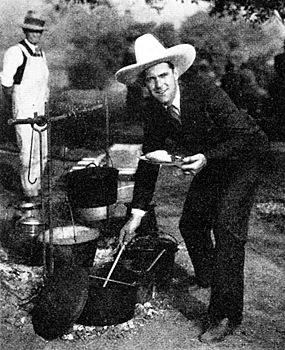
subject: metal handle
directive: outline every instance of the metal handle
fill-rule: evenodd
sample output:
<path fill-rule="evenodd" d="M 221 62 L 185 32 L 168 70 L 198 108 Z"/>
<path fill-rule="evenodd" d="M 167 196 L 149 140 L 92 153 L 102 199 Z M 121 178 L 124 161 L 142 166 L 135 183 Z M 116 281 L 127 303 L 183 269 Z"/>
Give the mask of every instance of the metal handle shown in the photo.
<path fill-rule="evenodd" d="M 120 284 L 128 286 L 135 287 L 137 283 L 136 282 L 130 283 L 125 282 L 112 279 L 109 278 L 108 281 L 111 282 Z M 92 278 L 98 279 L 102 280 L 107 281 L 107 279 L 99 276 L 90 275 L 89 277 Z"/>
<path fill-rule="evenodd" d="M 86 168 L 93 166 L 97 168 L 98 166 L 96 163 L 93 162 L 89 163 L 87 166 L 86 164 Z"/>
<path fill-rule="evenodd" d="M 106 287 L 107 284 L 113 272 L 113 271 L 115 268 L 121 255 L 122 254 L 124 249 L 125 249 L 126 244 L 123 244 L 113 264 L 109 272 L 105 282 L 104 281 L 103 288 Z"/>
<path fill-rule="evenodd" d="M 18 119 L 9 119 L 8 121 L 8 125 L 28 124 L 32 124 L 31 125 L 35 124 L 39 126 L 44 126 L 47 122 L 46 118 L 43 116 L 35 116 L 34 118 Z"/>
<path fill-rule="evenodd" d="M 148 268 L 146 271 L 147 272 L 149 272 L 160 258 L 166 251 L 166 249 L 163 249 L 152 263 Z"/>
<path fill-rule="evenodd" d="M 32 181 L 31 178 L 31 166 L 32 160 L 33 146 L 34 130 L 33 128 L 32 130 L 32 134 L 31 139 L 30 150 L 29 161 L 28 178 L 29 183 L 33 185 L 34 184 L 37 182 L 37 178 L 34 178 L 36 179 Z"/>
<path fill-rule="evenodd" d="M 103 107 L 103 104 L 98 102 L 95 106 L 88 108 L 84 108 L 80 110 L 72 111 L 68 113 L 58 116 L 53 117 L 48 121 L 52 122 L 59 121 L 74 116 L 76 117 L 78 113 L 83 113 L 92 112 Z M 26 124 L 38 124 L 36 125 L 42 126 L 46 124 L 47 122 L 46 118 L 43 116 L 39 116 L 35 119 L 36 118 L 18 119 L 9 119 L 7 123 L 9 124 L 7 125 Z"/>

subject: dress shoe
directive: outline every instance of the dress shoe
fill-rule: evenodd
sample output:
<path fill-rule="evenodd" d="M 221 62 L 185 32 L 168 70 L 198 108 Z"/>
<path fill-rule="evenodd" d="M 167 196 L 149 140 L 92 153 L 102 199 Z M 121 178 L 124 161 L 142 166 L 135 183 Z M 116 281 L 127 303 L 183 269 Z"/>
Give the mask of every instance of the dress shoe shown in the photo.
<path fill-rule="evenodd" d="M 228 318 L 225 318 L 219 321 L 219 322 L 210 324 L 206 331 L 199 336 L 199 340 L 204 343 L 209 344 L 217 343 L 223 341 L 227 335 L 228 335 L 232 334 L 235 329 L 238 326 L 230 322 Z"/>
<path fill-rule="evenodd" d="M 195 276 L 191 276 L 188 281 L 188 291 L 190 292 L 194 292 L 201 289 L 206 289 L 210 287 L 210 284 L 208 283 L 203 282 L 203 283 L 196 278 Z"/>

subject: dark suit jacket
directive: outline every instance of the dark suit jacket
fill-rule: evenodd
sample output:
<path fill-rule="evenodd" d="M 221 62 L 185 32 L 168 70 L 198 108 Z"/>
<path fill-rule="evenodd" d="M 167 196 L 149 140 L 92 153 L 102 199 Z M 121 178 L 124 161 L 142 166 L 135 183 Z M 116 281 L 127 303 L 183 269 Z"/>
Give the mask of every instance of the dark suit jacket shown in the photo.
<path fill-rule="evenodd" d="M 182 126 L 175 125 L 169 117 L 166 110 L 157 100 L 150 98 L 146 101 L 142 116 L 145 125 L 144 130 L 143 153 L 147 153 L 152 151 L 166 149 L 167 140 L 173 140 L 180 154 L 188 156 L 200 153 L 204 154 L 207 160 L 207 167 L 217 163 L 223 172 L 223 166 L 230 166 L 238 159 L 245 161 L 259 156 L 262 151 L 268 146 L 268 138 L 251 117 L 239 110 L 225 92 L 214 84 L 212 80 L 194 73 L 186 75 L 187 81 L 180 82 L 181 99 L 180 103 Z M 135 186 L 132 207 L 145 210 L 152 199 L 159 168 L 158 166 L 140 160 L 135 177 Z"/>

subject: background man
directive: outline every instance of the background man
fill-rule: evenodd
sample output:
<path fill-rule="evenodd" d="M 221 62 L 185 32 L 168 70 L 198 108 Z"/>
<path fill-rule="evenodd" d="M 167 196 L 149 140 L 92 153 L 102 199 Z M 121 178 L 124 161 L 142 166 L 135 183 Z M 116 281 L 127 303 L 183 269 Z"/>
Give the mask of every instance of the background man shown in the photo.
<path fill-rule="evenodd" d="M 145 124 L 144 131 L 143 153 L 147 154 L 158 150 L 164 150 L 167 138 L 173 140 L 184 156 L 181 170 L 194 175 L 186 198 L 180 223 L 180 230 L 186 244 L 195 272 L 195 277 L 191 282 L 191 289 L 211 287 L 211 295 L 208 310 L 208 323 L 199 338 L 202 342 L 211 343 L 221 341 L 241 323 L 243 310 L 244 274 L 244 258 L 249 216 L 260 170 L 261 156 L 268 143 L 267 137 L 249 116 L 238 110 L 226 93 L 207 78 L 187 72 L 185 81 L 178 83 L 178 79 L 192 64 L 195 58 L 195 49 L 190 45 L 179 45 L 166 49 L 149 33 L 138 38 L 135 43 L 136 63 L 120 69 L 116 74 L 118 81 L 127 84 L 138 78 L 148 89 L 150 95 L 141 114 Z M 132 216 L 120 231 L 120 242 L 126 244 L 136 235 L 136 231 L 147 208 L 152 199 L 160 166 L 140 159 L 135 177 L 135 185 L 132 206 Z M 215 238 L 215 245 L 211 239 L 211 229 Z"/>
<path fill-rule="evenodd" d="M 10 105 L 14 119 L 19 119 L 34 118 L 35 112 L 39 116 L 45 115 L 45 103 L 47 102 L 49 93 L 48 84 L 48 77 L 49 73 L 44 52 L 37 46 L 45 29 L 45 22 L 37 12 L 33 11 L 28 11 L 23 23 L 21 26 L 26 38 L 16 45 L 9 48 L 5 53 L 3 63 L 3 70 L 0 74 L 1 81 L 4 97 Z M 17 124 L 16 129 L 17 143 L 20 151 L 21 169 L 21 182 L 25 201 L 34 201 L 37 197 L 41 188 L 39 133 L 33 129 L 31 125 Z M 43 130 L 45 127 L 34 126 L 37 130 L 41 130 L 42 144 L 43 170 L 47 161 L 47 132 Z"/>

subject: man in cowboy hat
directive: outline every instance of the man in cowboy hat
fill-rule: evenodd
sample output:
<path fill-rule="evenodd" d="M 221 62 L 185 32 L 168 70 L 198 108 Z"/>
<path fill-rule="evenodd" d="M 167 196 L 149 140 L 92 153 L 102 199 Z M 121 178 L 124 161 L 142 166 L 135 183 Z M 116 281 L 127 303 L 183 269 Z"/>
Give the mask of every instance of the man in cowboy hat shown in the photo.
<path fill-rule="evenodd" d="M 138 38 L 135 43 L 136 63 L 120 69 L 116 74 L 117 81 L 127 84 L 137 79 L 149 90 L 149 96 L 145 102 L 145 107 L 141 114 L 144 121 L 144 138 L 142 150 L 146 157 L 139 162 L 135 177 L 135 185 L 132 203 L 132 215 L 120 232 L 120 244 L 126 244 L 136 236 L 136 230 L 139 226 L 153 195 L 160 165 L 144 160 L 150 155 L 158 154 L 157 150 L 165 150 L 168 138 L 173 141 L 183 156 L 181 168 L 184 173 L 192 174 L 190 185 L 179 226 L 194 268 L 195 276 L 190 279 L 190 291 L 211 287 L 211 295 L 208 310 L 208 321 L 199 337 L 200 341 L 210 343 L 221 341 L 241 323 L 243 315 L 244 267 L 244 257 L 249 215 L 260 172 L 260 168 L 264 150 L 268 148 L 268 141 L 266 136 L 249 116 L 240 112 L 223 90 L 218 87 L 207 77 L 198 75 L 190 70 L 184 76 L 188 78 L 179 82 L 179 77 L 188 70 L 195 58 L 195 48 L 190 45 L 179 45 L 166 49 L 149 33 Z M 214 243 L 211 237 L 211 231 L 214 236 Z"/>
<path fill-rule="evenodd" d="M 4 55 L 3 66 L 3 70 L 0 74 L 1 82 L 4 96 L 9 105 L 15 120 L 21 119 L 34 118 L 35 114 L 42 117 L 45 113 L 45 103 L 47 102 L 49 93 L 48 84 L 48 77 L 49 73 L 44 52 L 39 48 L 38 44 L 46 27 L 44 19 L 35 11 L 28 11 L 21 26 L 26 38 L 16 45 L 9 48 Z M 17 143 L 20 151 L 21 169 L 21 182 L 25 201 L 32 202 L 36 200 L 39 194 L 41 187 L 40 146 L 40 136 L 42 139 L 42 164 L 44 170 L 47 160 L 47 134 L 45 126 L 22 124 L 15 124 L 16 131 Z"/>

